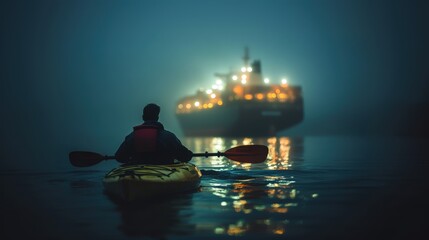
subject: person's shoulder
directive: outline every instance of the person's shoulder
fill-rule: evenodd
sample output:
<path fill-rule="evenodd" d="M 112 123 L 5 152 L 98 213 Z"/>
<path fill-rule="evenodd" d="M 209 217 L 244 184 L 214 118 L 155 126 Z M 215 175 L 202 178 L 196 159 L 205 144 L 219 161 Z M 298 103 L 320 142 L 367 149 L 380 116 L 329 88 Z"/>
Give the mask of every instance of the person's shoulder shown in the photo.
<path fill-rule="evenodd" d="M 164 130 L 160 130 L 160 133 L 166 136 L 171 136 L 176 137 L 176 135 L 172 132 L 168 130 L 162 129 Z"/>
<path fill-rule="evenodd" d="M 132 132 L 128 134 L 125 138 L 127 140 L 131 140 L 134 136 L 134 132 Z"/>
<path fill-rule="evenodd" d="M 180 142 L 179 138 L 172 132 L 167 130 L 162 130 L 161 132 L 160 130 L 161 136 L 161 138 L 168 141 L 179 142 Z"/>

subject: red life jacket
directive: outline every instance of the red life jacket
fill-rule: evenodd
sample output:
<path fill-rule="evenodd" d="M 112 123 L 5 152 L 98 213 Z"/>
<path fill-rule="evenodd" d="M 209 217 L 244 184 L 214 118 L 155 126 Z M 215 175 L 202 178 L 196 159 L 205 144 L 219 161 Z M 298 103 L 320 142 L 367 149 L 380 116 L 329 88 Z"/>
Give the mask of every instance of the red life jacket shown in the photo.
<path fill-rule="evenodd" d="M 141 125 L 134 127 L 134 145 L 136 152 L 140 153 L 144 153 L 155 152 L 157 149 L 157 145 L 158 133 L 159 127 L 154 125 Z"/>

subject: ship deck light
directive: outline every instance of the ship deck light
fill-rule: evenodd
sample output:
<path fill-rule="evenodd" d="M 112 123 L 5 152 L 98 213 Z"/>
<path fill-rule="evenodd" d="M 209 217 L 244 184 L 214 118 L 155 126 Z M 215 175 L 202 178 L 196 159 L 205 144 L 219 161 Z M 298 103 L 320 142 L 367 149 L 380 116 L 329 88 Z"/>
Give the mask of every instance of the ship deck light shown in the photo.
<path fill-rule="evenodd" d="M 288 97 L 287 94 L 283 93 L 279 93 L 281 94 L 278 94 L 278 99 L 282 101 L 286 101 Z"/>
<path fill-rule="evenodd" d="M 267 94 L 267 98 L 270 99 L 275 99 L 277 97 L 276 93 L 272 92 L 270 92 Z"/>
<path fill-rule="evenodd" d="M 255 95 L 258 100 L 262 100 L 264 98 L 264 94 L 260 93 L 258 93 Z"/>
<path fill-rule="evenodd" d="M 245 94 L 244 98 L 247 100 L 252 100 L 253 99 L 253 95 L 251 94 Z"/>

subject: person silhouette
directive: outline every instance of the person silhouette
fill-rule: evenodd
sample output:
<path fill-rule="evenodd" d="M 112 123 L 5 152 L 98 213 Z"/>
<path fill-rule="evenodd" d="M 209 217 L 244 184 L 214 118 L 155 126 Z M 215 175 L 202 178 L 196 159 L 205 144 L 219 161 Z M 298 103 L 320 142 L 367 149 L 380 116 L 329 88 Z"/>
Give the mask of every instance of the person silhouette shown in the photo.
<path fill-rule="evenodd" d="M 160 108 L 157 104 L 151 103 L 144 106 L 142 118 L 144 122 L 140 125 L 134 127 L 132 132 L 128 135 L 119 147 L 115 155 L 118 162 L 124 163 L 153 164 L 173 164 L 177 160 L 181 162 L 186 162 L 190 161 L 194 153 L 184 146 L 174 133 L 165 130 L 163 125 L 158 121 L 159 119 Z"/>

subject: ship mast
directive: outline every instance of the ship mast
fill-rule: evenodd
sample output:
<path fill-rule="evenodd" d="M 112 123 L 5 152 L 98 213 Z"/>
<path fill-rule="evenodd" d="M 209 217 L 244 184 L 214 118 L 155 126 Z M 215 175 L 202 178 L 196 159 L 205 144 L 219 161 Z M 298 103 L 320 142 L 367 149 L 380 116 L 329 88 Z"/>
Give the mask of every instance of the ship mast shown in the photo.
<path fill-rule="evenodd" d="M 250 65 L 248 65 L 250 59 L 249 55 L 249 51 L 248 47 L 245 47 L 245 50 L 243 58 L 244 64 L 246 67 Z"/>

